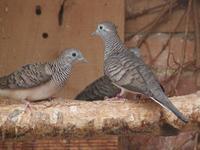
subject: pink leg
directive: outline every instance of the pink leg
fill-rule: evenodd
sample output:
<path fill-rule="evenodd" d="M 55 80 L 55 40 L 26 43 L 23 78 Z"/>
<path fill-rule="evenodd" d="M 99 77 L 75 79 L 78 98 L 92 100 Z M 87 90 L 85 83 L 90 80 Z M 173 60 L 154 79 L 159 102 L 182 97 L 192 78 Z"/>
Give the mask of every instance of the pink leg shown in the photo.
<path fill-rule="evenodd" d="M 125 101 L 126 99 L 124 95 L 125 94 L 125 90 L 123 89 L 121 89 L 120 93 L 118 93 L 115 97 L 109 98 L 105 98 L 105 100 L 112 101 Z"/>
<path fill-rule="evenodd" d="M 123 90 L 121 90 L 120 93 L 119 92 L 116 96 L 116 98 L 121 99 L 125 99 L 124 93 L 126 92 Z"/>
<path fill-rule="evenodd" d="M 51 96 L 53 97 L 49 97 L 48 100 L 51 101 L 52 101 L 58 97 L 54 96 Z"/>
<path fill-rule="evenodd" d="M 25 112 L 29 109 L 31 112 L 32 108 L 32 107 L 29 101 L 27 100 L 21 100 L 24 104 L 25 102 Z"/>

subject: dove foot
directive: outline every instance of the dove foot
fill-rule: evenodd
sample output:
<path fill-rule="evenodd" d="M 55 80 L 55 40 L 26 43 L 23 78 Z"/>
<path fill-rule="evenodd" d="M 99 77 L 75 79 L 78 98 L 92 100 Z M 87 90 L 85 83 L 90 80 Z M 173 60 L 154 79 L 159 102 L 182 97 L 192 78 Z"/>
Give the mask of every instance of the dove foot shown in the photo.
<path fill-rule="evenodd" d="M 121 93 L 121 92 L 115 96 L 119 101 L 121 99 L 124 100 L 126 99 L 124 95 L 122 94 Z"/>
<path fill-rule="evenodd" d="M 122 95 L 119 94 L 121 93 L 117 94 L 115 97 L 109 98 L 107 97 L 103 98 L 107 101 L 117 101 L 121 102 L 121 101 L 125 102 L 127 99 Z"/>
<path fill-rule="evenodd" d="M 104 100 L 111 101 L 120 101 L 118 102 L 124 101 L 125 102 L 127 100 L 124 94 L 125 94 L 125 93 L 124 89 L 121 89 L 120 93 L 119 93 L 115 96 L 111 98 L 105 97 L 104 96 Z"/>
<path fill-rule="evenodd" d="M 58 97 L 54 96 L 51 96 L 53 97 L 49 97 L 48 100 L 48 101 L 52 101 L 51 102 Z"/>
<path fill-rule="evenodd" d="M 128 99 L 119 97 L 115 96 L 117 97 L 108 98 L 104 100 L 109 101 L 120 102 L 124 102 Z"/>
<path fill-rule="evenodd" d="M 122 88 L 121 91 L 121 92 L 116 95 L 115 98 L 116 100 L 120 101 L 124 101 L 125 102 L 127 100 L 124 94 L 125 94 L 125 92 Z"/>
<path fill-rule="evenodd" d="M 28 110 L 32 111 L 32 108 L 31 103 L 27 100 L 21 100 L 25 105 L 24 113 L 25 112 L 29 111 Z"/>

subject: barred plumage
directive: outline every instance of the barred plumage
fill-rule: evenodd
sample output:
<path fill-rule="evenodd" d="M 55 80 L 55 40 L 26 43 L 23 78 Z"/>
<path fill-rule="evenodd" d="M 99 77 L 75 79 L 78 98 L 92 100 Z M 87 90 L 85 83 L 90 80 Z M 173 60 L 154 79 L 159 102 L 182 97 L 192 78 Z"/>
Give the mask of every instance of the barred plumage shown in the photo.
<path fill-rule="evenodd" d="M 112 85 L 112 81 L 106 76 L 102 76 L 90 84 L 74 98 L 77 100 L 85 100 L 90 101 L 99 100 L 103 100 L 107 97 L 110 98 L 115 96 L 121 92 L 120 88 L 119 88 L 113 84 Z M 134 56 L 140 57 L 140 52 L 138 48 L 129 48 L 128 50 L 134 53 L 136 55 Z"/>
<path fill-rule="evenodd" d="M 135 56 L 134 54 L 127 50 L 127 49 L 120 39 L 117 33 L 117 31 L 113 24 L 114 23 L 107 22 L 103 22 L 98 25 L 96 32 L 94 33 L 98 35 L 103 39 L 105 45 L 104 62 L 104 72 L 106 76 L 108 76 L 113 83 L 122 89 L 129 90 L 127 91 L 134 92 L 138 92 L 143 94 L 151 98 L 165 108 L 171 111 L 180 119 L 184 122 L 188 122 L 187 118 L 181 113 L 178 110 L 170 101 L 164 93 L 159 83 L 155 77 L 153 73 L 144 63 L 142 59 Z"/>
<path fill-rule="evenodd" d="M 72 49 L 67 49 L 63 51 L 59 57 L 53 61 L 52 61 L 45 63 L 38 63 L 25 65 L 14 72 L 6 76 L 2 77 L 0 77 L 0 96 L 8 97 L 11 98 L 31 101 L 49 98 L 50 97 L 54 94 L 63 86 L 65 82 L 69 77 L 71 73 L 71 69 L 74 63 L 78 61 L 85 61 L 85 59 L 82 54 L 78 49 L 76 49 L 70 48 Z"/>
<path fill-rule="evenodd" d="M 103 76 L 96 80 L 85 88 L 85 89 L 74 98 L 77 100 L 85 100 L 89 101 L 98 100 L 104 100 L 105 96 L 106 97 L 110 98 L 116 95 L 120 92 L 120 89 L 114 85 L 113 85 L 111 81 L 107 76 Z"/>

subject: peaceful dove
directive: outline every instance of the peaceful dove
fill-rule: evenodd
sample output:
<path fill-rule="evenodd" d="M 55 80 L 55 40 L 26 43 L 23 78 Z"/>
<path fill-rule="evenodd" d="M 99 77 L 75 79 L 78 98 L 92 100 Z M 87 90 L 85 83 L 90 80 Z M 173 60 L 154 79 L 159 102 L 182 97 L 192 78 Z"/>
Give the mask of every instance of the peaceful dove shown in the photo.
<path fill-rule="evenodd" d="M 96 31 L 92 34 L 100 36 L 104 43 L 105 48 L 104 51 L 104 74 L 109 77 L 113 84 L 120 88 L 122 92 L 123 91 L 136 92 L 141 93 L 149 97 L 166 109 L 172 112 L 180 119 L 187 124 L 188 120 L 175 106 L 174 106 L 165 94 L 162 89 L 158 81 L 148 66 L 144 63 L 142 59 L 134 55 L 132 52 L 128 51 L 128 49 L 120 39 L 117 32 L 116 26 L 112 22 L 106 21 L 98 24 Z"/>
<path fill-rule="evenodd" d="M 73 48 L 69 48 L 71 49 L 65 49 L 55 60 L 44 63 L 26 64 L 28 65 L 23 66 L 14 72 L 6 76 L 0 77 L 0 96 L 14 99 L 18 99 L 24 101 L 35 101 L 50 98 L 63 87 L 66 81 L 69 77 L 70 76 L 72 67 L 75 62 L 82 61 L 86 62 L 86 60 L 80 51 L 80 50 Z"/>
<path fill-rule="evenodd" d="M 100 100 L 104 100 L 106 97 L 111 98 L 115 96 L 121 92 L 120 88 L 119 88 L 113 84 L 112 85 L 112 81 L 106 76 L 103 76 L 94 81 L 81 91 L 75 98 L 77 100 L 84 100 L 89 101 Z M 137 57 L 140 57 L 140 50 L 137 48 L 129 48 L 130 51 L 134 53 Z"/>

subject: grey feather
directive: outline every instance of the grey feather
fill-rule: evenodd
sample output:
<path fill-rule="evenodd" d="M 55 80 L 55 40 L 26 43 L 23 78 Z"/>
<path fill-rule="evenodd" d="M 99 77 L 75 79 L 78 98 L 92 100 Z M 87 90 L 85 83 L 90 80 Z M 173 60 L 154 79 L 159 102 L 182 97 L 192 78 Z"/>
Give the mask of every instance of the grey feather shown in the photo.
<path fill-rule="evenodd" d="M 129 48 L 129 51 L 133 52 L 136 56 L 140 58 L 141 57 L 140 50 L 140 49 L 135 47 L 133 48 Z"/>
<path fill-rule="evenodd" d="M 37 63 L 35 64 L 28 64 L 24 66 L 7 76 L 1 77 L 0 78 L 0 89 L 14 89 L 27 88 L 31 88 L 47 82 L 50 80 L 52 76 L 46 72 L 45 67 L 48 64 L 43 64 Z"/>
<path fill-rule="evenodd" d="M 78 61 L 86 61 L 84 57 L 81 52 L 77 49 L 72 48 L 70 49 L 65 49 L 55 60 L 48 62 L 44 63 L 40 63 L 30 64 L 23 66 L 17 70 L 10 74 L 6 76 L 0 77 L 0 96 L 3 96 L 18 99 L 27 99 L 31 101 L 35 100 L 39 100 L 41 98 L 47 98 L 53 94 L 61 87 L 65 84 L 65 82 L 69 77 L 71 73 L 71 69 L 74 63 Z"/>
<path fill-rule="evenodd" d="M 117 32 L 116 28 L 114 24 L 110 22 L 103 22 L 98 25 L 96 32 L 96 34 L 100 36 L 104 42 L 105 43 L 104 64 L 104 71 L 105 75 L 107 75 L 114 84 L 131 92 L 138 92 L 143 94 L 151 98 L 165 108 L 171 111 L 180 119 L 184 122 L 188 122 L 188 119 L 181 113 L 178 110 L 170 101 L 164 93 L 158 81 L 148 66 L 144 63 L 142 59 L 138 57 L 131 52 L 127 50 L 127 47 L 123 44 L 118 35 Z"/>
<path fill-rule="evenodd" d="M 77 100 L 85 100 L 89 101 L 100 100 L 104 100 L 105 96 L 106 97 L 110 98 L 115 96 L 121 92 L 120 88 L 119 88 L 113 84 L 112 85 L 112 81 L 106 76 L 102 76 L 90 84 L 74 98 Z M 129 48 L 129 52 L 130 51 L 136 55 L 138 57 L 140 57 L 140 50 L 137 48 Z"/>
<path fill-rule="evenodd" d="M 119 88 L 112 84 L 112 81 L 106 76 L 102 76 L 104 77 L 101 77 L 90 84 L 81 92 L 74 98 L 77 100 L 85 100 L 89 101 L 98 100 L 104 100 L 105 97 L 109 97 L 110 98 L 116 95 L 120 92 L 120 88 Z"/>

